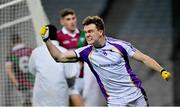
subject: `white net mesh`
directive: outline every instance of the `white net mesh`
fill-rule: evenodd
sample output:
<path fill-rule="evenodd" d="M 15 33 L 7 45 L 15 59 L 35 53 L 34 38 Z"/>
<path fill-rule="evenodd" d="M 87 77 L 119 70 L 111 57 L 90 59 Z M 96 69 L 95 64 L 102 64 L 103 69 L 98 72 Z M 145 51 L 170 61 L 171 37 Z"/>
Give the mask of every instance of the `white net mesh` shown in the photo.
<path fill-rule="evenodd" d="M 8 73 L 5 66 L 7 63 L 7 61 L 12 63 L 14 70 L 12 69 L 13 73 L 16 75 L 15 77 L 18 82 L 18 87 L 21 88 L 24 86 L 20 84 L 28 84 L 26 80 L 30 81 L 31 82 L 30 80 L 32 80 L 32 76 L 30 74 L 20 73 L 20 68 L 24 67 L 27 69 L 25 65 L 22 66 L 17 64 L 24 63 L 26 63 L 27 66 L 27 60 L 20 60 L 17 58 L 19 58 L 24 54 L 25 54 L 27 50 L 25 51 L 19 51 L 23 53 L 17 53 L 22 55 L 19 56 L 14 54 L 13 55 L 11 54 L 12 50 L 13 47 L 13 50 L 15 45 L 14 45 L 11 39 L 13 35 L 18 35 L 22 39 L 22 43 L 27 47 L 34 48 L 38 45 L 36 44 L 41 44 L 37 37 L 37 32 L 40 26 L 41 26 L 47 22 L 47 21 L 44 20 L 38 23 L 38 18 L 40 19 L 42 18 L 38 16 L 34 14 L 33 13 L 32 8 L 37 8 L 35 7 L 29 7 L 33 5 L 31 4 L 36 4 L 35 6 L 39 5 L 38 6 L 38 8 L 41 8 L 40 1 L 38 0 L 0 0 L 0 53 L 1 51 L 0 58 L 0 106 L 18 106 L 23 104 L 21 103 L 25 100 L 28 93 L 26 88 L 24 89 L 18 89 L 22 91 L 17 91 L 17 87 L 13 82 L 11 78 L 7 75 Z M 16 37 L 13 41 L 17 42 Z M 17 68 L 15 64 L 14 64 L 15 62 L 18 66 Z M 20 74 L 22 76 L 16 76 Z M 37 20 L 36 22 L 36 17 L 38 17 Z M 38 9 L 41 10 L 42 12 L 42 9 Z"/>

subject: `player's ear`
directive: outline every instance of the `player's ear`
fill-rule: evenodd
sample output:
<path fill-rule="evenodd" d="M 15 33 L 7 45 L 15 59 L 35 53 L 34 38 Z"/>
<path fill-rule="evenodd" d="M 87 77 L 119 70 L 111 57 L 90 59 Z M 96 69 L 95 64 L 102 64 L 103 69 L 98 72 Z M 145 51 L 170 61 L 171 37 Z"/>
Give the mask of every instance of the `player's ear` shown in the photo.
<path fill-rule="evenodd" d="M 103 35 L 103 30 L 98 30 L 100 35 Z"/>
<path fill-rule="evenodd" d="M 60 24 L 63 26 L 64 26 L 64 22 L 62 17 L 60 20 Z"/>

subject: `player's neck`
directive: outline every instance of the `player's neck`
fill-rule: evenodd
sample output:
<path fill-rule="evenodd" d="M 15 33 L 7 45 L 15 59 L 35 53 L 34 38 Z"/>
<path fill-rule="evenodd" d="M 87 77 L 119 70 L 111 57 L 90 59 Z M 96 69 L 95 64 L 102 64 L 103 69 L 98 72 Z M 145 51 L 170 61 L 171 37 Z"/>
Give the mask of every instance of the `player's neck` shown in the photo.
<path fill-rule="evenodd" d="M 105 46 L 106 42 L 106 40 L 105 35 L 101 38 L 100 38 L 97 44 L 94 44 L 94 47 L 97 48 L 101 48 Z"/>
<path fill-rule="evenodd" d="M 72 35 L 75 31 L 76 30 L 68 30 L 68 33 L 69 31 Z"/>
<path fill-rule="evenodd" d="M 66 34 L 70 35 L 71 37 L 75 37 L 76 35 L 77 33 L 78 35 L 79 31 L 77 28 L 73 30 L 68 29 L 64 27 L 63 26 L 62 31 L 65 35 Z"/>
<path fill-rule="evenodd" d="M 65 27 L 65 28 L 67 31 L 68 32 L 71 34 L 75 33 L 77 29 L 78 28 L 72 29 L 74 30 L 68 29 Z"/>

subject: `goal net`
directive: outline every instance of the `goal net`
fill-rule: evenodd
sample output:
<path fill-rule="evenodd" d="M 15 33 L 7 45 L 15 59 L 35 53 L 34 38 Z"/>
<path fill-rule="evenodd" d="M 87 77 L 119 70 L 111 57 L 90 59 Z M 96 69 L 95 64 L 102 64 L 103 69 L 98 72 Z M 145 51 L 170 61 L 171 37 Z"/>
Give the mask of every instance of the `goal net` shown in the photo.
<path fill-rule="evenodd" d="M 25 44 L 27 47 L 34 48 L 37 46 L 42 44 L 42 42 L 38 35 L 39 30 L 42 25 L 47 24 L 48 24 L 48 21 L 41 5 L 41 4 L 40 0 L 0 0 L 0 53 L 1 51 L 0 58 L 0 106 L 20 106 L 24 100 L 25 99 L 23 94 L 18 90 L 17 89 L 17 85 L 19 89 L 20 84 L 16 85 L 13 83 L 13 81 L 9 75 L 9 70 L 7 70 L 7 65 L 6 67 L 7 61 L 9 59 L 13 59 L 14 62 L 15 58 L 15 57 L 11 58 L 11 54 L 13 49 L 14 49 L 14 44 L 12 41 L 12 36 L 15 35 L 19 35 L 23 44 Z M 11 67 L 14 68 L 14 72 L 15 78 L 19 78 L 18 82 L 23 80 L 24 78 L 23 76 L 17 76 L 19 71 L 17 70 L 23 67 L 27 69 L 25 65 L 22 66 L 14 67 L 15 66 Z M 25 60 L 20 60 L 16 63 L 23 63 L 23 61 L 27 61 L 29 61 L 24 59 Z M 26 79 L 30 78 L 31 77 L 25 76 L 25 79 Z M 13 41 L 17 41 L 16 38 L 14 38 Z M 24 90 L 23 93 L 27 94 Z M 27 66 L 27 62 L 26 63 Z"/>

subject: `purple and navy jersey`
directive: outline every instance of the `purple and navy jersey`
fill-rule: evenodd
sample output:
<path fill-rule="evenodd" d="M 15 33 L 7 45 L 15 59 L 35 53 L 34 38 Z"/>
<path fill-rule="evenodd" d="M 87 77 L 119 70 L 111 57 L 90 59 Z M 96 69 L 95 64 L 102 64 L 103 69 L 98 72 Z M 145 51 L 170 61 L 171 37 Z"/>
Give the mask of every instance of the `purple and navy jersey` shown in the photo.
<path fill-rule="evenodd" d="M 106 43 L 104 44 L 106 45 L 101 48 L 96 48 L 90 45 L 77 49 L 75 51 L 79 60 L 83 60 L 83 61 L 87 62 L 91 70 L 95 76 L 102 91 L 108 103 L 114 104 L 118 104 L 119 101 L 129 102 L 130 101 L 136 99 L 142 95 L 141 90 L 141 82 L 139 78 L 135 75 L 131 68 L 129 64 L 128 57 L 132 57 L 137 49 L 133 47 L 130 43 L 123 41 L 111 38 L 106 38 Z"/>

